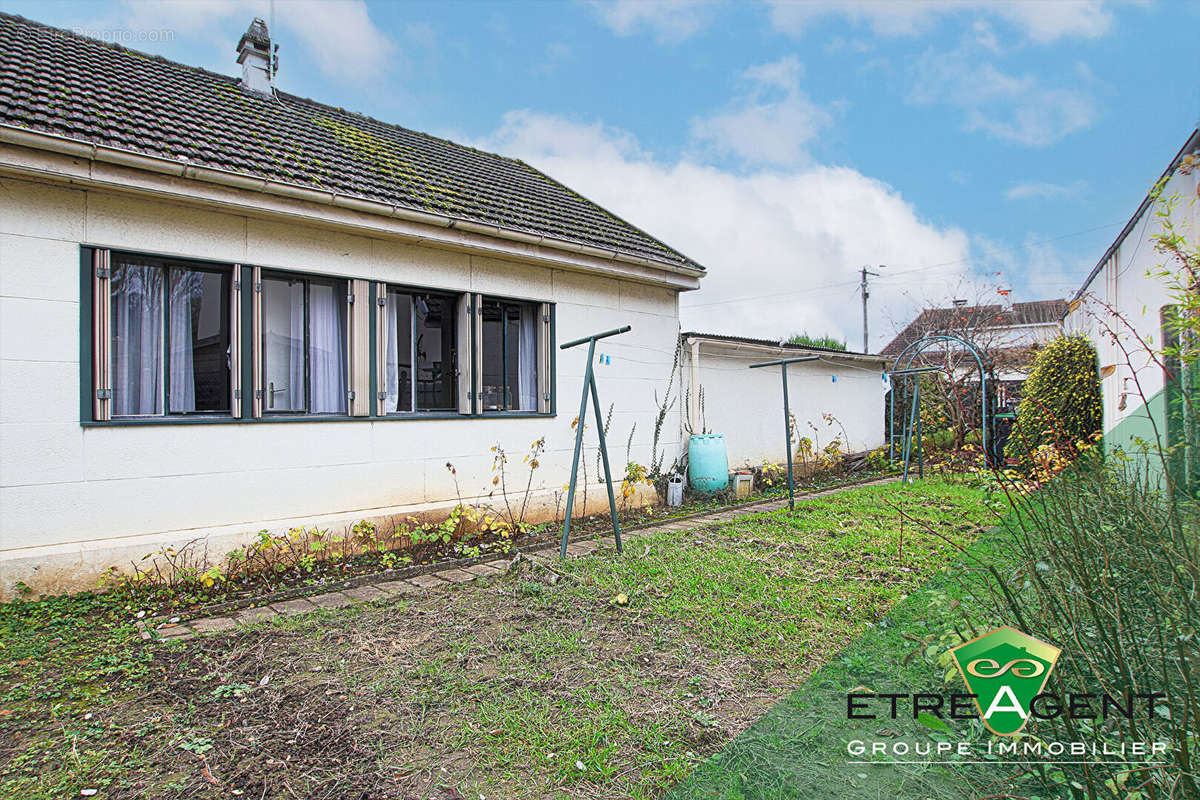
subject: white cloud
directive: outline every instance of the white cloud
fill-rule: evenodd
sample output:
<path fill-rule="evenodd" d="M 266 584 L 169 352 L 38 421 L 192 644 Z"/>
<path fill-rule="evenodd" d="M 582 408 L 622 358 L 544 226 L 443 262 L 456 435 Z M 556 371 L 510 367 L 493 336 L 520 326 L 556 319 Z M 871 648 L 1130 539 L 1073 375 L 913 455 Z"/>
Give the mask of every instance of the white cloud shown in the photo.
<path fill-rule="evenodd" d="M 684 328 L 773 338 L 801 330 L 861 341 L 861 319 L 854 293 L 858 270 L 863 264 L 936 265 L 872 292 L 873 346 L 880 347 L 891 337 L 890 319 L 909 320 L 923 288 L 940 295 L 948 284 L 968 275 L 969 239 L 963 231 L 931 225 L 894 188 L 849 168 L 820 166 L 735 173 L 688 159 L 668 163 L 645 152 L 632 135 L 597 124 L 584 124 L 528 111 L 509 112 L 498 130 L 477 145 L 523 159 L 704 264 L 709 270 L 701 291 L 681 298 Z M 723 302 L 748 296 L 758 298 L 747 302 Z"/>
<path fill-rule="evenodd" d="M 722 112 L 693 120 L 691 132 L 694 141 L 710 147 L 719 153 L 733 155 L 745 162 L 785 165 L 800 162 L 806 158 L 806 146 L 834 120 L 829 112 L 813 103 L 799 87 L 804 68 L 796 56 L 790 55 L 777 61 L 750 67 L 743 74 L 743 78 L 752 84 L 751 91 Z"/>
<path fill-rule="evenodd" d="M 915 35 L 929 31 L 941 18 L 952 15 L 973 14 L 1001 19 L 1022 31 L 1029 39 L 1041 43 L 1052 42 L 1065 37 L 1096 38 L 1110 31 L 1113 21 L 1111 4 L 1098 0 L 940 0 L 934 3 L 923 0 L 811 0 L 804 2 L 789 0 L 768 0 L 771 22 L 778 31 L 793 34 L 802 34 L 814 20 L 830 16 L 841 16 L 853 22 L 868 25 L 877 34 L 885 36 Z"/>
<path fill-rule="evenodd" d="M 678 43 L 691 37 L 705 27 L 710 18 L 714 0 L 595 0 L 591 4 L 605 24 L 618 35 L 626 36 L 647 31 L 653 34 L 658 41 L 664 43 Z"/>
<path fill-rule="evenodd" d="M 1059 184 L 1047 182 L 1025 182 L 1014 184 L 1005 193 L 1006 198 L 1015 200 L 1034 199 L 1050 199 L 1078 195 L 1086 189 L 1086 181 L 1076 181 L 1069 184 Z"/>
<path fill-rule="evenodd" d="M 1044 86 L 1037 77 L 1029 73 L 1016 75 L 1003 72 L 992 63 L 976 62 L 974 45 L 966 44 L 946 53 L 929 48 L 910 65 L 908 100 L 916 105 L 947 104 L 964 112 L 964 127 L 970 131 L 982 131 L 997 139 L 1034 147 L 1047 146 L 1091 125 L 1099 115 L 1090 96 L 1086 91 L 1069 88 Z"/>
<path fill-rule="evenodd" d="M 281 73 L 286 75 L 289 62 L 299 68 L 304 58 L 312 60 L 326 76 L 347 82 L 355 82 L 383 75 L 396 47 L 393 41 L 373 23 L 364 0 L 343 0 L 337 3 L 318 0 L 291 0 L 275 6 L 275 27 L 271 34 L 281 42 Z M 216 46 L 224 43 L 229 62 L 216 65 L 216 69 L 227 74 L 236 72 L 233 49 L 237 39 L 229 39 L 229 25 L 248 26 L 254 17 L 270 20 L 270 6 L 266 0 L 190 0 L 186 2 L 170 2 L 166 0 L 124 0 L 123 23 L 133 29 L 150 30 L 169 29 L 187 33 L 189 37 L 201 36 Z M 289 39 L 299 44 L 303 53 L 288 49 Z M 410 28 L 408 32 L 420 38 L 422 31 Z"/>

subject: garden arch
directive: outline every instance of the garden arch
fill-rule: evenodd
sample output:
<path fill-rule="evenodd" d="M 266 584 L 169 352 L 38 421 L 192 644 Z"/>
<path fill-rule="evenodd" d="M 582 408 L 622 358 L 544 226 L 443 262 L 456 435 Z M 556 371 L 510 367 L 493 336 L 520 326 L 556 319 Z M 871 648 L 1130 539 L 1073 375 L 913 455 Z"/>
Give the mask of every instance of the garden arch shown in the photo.
<path fill-rule="evenodd" d="M 990 426 L 987 387 L 987 375 L 983 359 L 977 347 L 970 342 L 957 336 L 946 334 L 928 334 L 907 345 L 897 356 L 889 373 L 889 380 L 893 375 L 900 374 L 906 381 L 915 376 L 919 381 L 919 373 L 913 371 L 913 365 L 917 357 L 928 348 L 937 344 L 956 343 L 962 346 L 973 358 L 978 371 L 980 384 L 981 436 L 981 447 L 986 461 L 992 459 L 988 449 L 989 430 Z M 895 430 L 896 393 L 894 382 L 889 400 L 889 457 L 894 461 L 897 441 Z M 906 422 L 905 429 L 910 426 Z"/>

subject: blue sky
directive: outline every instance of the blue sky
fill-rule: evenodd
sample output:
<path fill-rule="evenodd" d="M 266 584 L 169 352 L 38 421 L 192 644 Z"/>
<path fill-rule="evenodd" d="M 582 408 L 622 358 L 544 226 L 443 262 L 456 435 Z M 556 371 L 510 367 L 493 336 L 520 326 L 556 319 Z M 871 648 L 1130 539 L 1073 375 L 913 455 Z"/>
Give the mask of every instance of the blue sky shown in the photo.
<path fill-rule="evenodd" d="M 384 2 L 276 0 L 273 34 L 280 47 L 279 88 L 400 124 L 524 158 L 704 263 L 711 271 L 703 290 L 684 296 L 684 327 L 770 337 L 804 329 L 861 341 L 855 270 L 865 264 L 887 264 L 872 294 L 872 346 L 877 348 L 924 303 L 993 296 L 998 285 L 1012 286 L 1019 301 L 1065 295 L 1081 281 L 1200 118 L 1200 51 L 1194 41 L 1200 3 L 1016 2 L 690 2 Z M 272 14 L 266 2 L 42 2 L 5 2 L 5 10 L 234 75 L 234 44 L 253 16 Z"/>

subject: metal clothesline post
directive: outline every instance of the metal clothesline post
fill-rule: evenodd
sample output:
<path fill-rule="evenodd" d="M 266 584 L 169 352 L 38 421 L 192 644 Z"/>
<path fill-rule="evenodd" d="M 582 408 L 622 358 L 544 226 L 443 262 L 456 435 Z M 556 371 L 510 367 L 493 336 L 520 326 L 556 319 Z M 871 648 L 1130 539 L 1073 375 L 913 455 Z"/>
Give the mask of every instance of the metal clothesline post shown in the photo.
<path fill-rule="evenodd" d="M 759 368 L 777 365 L 781 367 L 785 432 L 789 502 L 789 508 L 794 510 L 794 488 L 791 427 L 787 373 L 787 364 L 818 360 L 820 356 L 805 356 L 759 363 L 750 365 L 749 368 Z"/>
<path fill-rule="evenodd" d="M 576 434 L 559 557 L 566 558 L 577 480 L 577 474 L 581 454 L 584 428 L 589 394 L 592 400 L 597 423 L 600 450 L 606 479 L 612 524 L 617 552 L 622 553 L 623 549 L 610 466 L 607 451 L 603 417 L 593 368 L 596 341 L 605 338 L 628 332 L 632 327 L 628 325 L 568 342 L 559 347 L 564 350 L 587 343 L 589 347 L 579 414 L 577 418 Z"/>

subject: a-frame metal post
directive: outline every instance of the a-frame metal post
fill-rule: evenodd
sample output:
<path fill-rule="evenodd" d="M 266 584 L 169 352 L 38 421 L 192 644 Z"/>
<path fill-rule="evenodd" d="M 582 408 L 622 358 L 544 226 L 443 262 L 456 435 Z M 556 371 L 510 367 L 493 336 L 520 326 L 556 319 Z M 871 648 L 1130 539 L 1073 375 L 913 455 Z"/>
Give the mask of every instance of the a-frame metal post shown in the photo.
<path fill-rule="evenodd" d="M 595 355 L 595 344 L 597 340 L 628 332 L 632 327 L 627 325 L 619 328 L 585 337 L 563 344 L 560 349 L 565 350 L 585 343 L 589 346 L 579 413 L 577 423 L 573 456 L 560 551 L 560 558 L 566 558 L 577 480 L 589 394 L 591 398 L 597 423 L 600 451 L 605 473 L 613 531 L 618 554 L 623 552 L 623 548 L 616 505 L 611 471 L 606 444 L 603 415 L 597 389 L 593 366 Z"/>
<path fill-rule="evenodd" d="M 789 507 L 794 510 L 794 488 L 791 426 L 787 372 L 788 365 L 794 363 L 818 360 L 819 356 L 805 356 L 759 363 L 750 365 L 750 369 L 779 365 L 781 368 L 785 433 L 785 443 L 788 477 Z"/>

